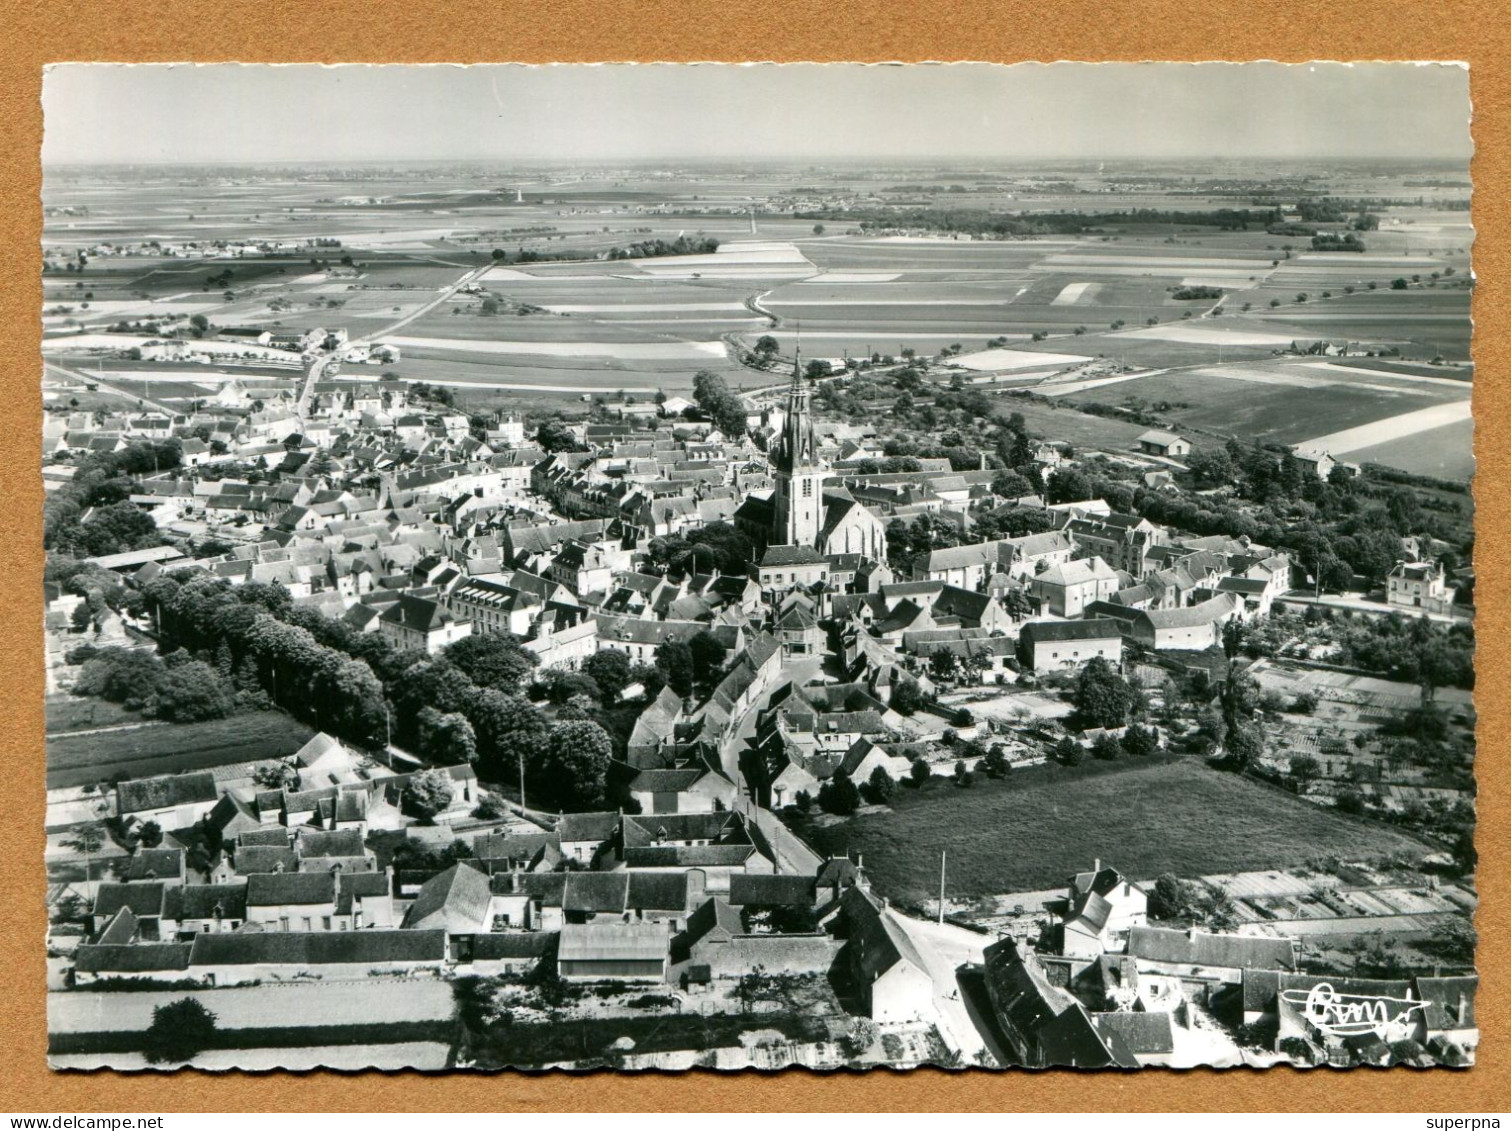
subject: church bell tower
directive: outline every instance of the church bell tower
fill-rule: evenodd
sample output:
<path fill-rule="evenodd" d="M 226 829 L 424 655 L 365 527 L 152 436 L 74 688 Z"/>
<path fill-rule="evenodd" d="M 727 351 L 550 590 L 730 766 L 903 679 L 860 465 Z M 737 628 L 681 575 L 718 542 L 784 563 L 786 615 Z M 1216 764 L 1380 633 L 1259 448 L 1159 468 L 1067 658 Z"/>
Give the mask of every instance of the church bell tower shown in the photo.
<path fill-rule="evenodd" d="M 776 483 L 773 504 L 772 544 L 816 547 L 823 522 L 822 492 L 826 469 L 818 457 L 810 406 L 811 388 L 801 371 L 801 358 L 799 353 L 795 358 L 785 421 L 773 464 Z"/>

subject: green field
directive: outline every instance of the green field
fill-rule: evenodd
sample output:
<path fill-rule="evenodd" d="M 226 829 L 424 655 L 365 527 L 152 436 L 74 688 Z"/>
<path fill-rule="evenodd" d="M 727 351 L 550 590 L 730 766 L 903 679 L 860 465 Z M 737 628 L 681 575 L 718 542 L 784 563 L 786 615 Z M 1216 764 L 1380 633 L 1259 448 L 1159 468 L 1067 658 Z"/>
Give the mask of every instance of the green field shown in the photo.
<path fill-rule="evenodd" d="M 91 697 L 82 697 L 64 693 L 47 695 L 45 706 L 46 731 L 49 736 L 60 735 L 70 732 L 141 722 L 140 716 L 118 704 Z"/>
<path fill-rule="evenodd" d="M 997 408 L 1004 413 L 1022 413 L 1030 432 L 1047 440 L 1068 442 L 1076 448 L 1127 449 L 1136 447 L 1136 437 L 1148 430 L 1146 426 L 1108 417 L 1100 417 L 1077 411 L 1071 403 L 1058 400 L 1039 402 L 1005 395 L 998 400 Z M 1121 386 L 1110 386 L 1108 392 L 1116 392 Z"/>
<path fill-rule="evenodd" d="M 190 724 L 174 724 L 142 719 L 141 724 L 81 735 L 49 735 L 46 745 L 47 788 L 60 788 L 285 757 L 295 752 L 313 735 L 311 729 L 276 710 L 232 716 L 226 719 Z"/>
<path fill-rule="evenodd" d="M 1356 383 L 1347 373 L 1313 369 L 1294 363 L 1282 365 L 1268 363 L 1228 364 L 1223 367 L 1167 373 L 1068 395 L 1065 400 L 1075 403 L 1166 405 L 1158 414 L 1177 425 L 1271 442 L 1293 443 L 1463 398 L 1464 390 L 1449 386 L 1411 383 L 1360 374 Z"/>
<path fill-rule="evenodd" d="M 949 895 L 956 898 L 1055 888 L 1099 858 L 1135 879 L 1149 879 L 1168 871 L 1187 876 L 1291 866 L 1327 854 L 1362 857 L 1399 852 L 1425 853 L 1424 844 L 1386 827 L 1336 814 L 1271 787 L 1188 760 L 1136 767 L 1119 764 L 1111 772 L 1073 778 L 1058 767 L 1021 771 L 997 782 L 982 778 L 969 791 L 939 779 L 922 792 L 900 788 L 893 810 L 862 815 L 837 823 L 799 829 L 819 853 L 860 852 L 875 889 L 902 903 L 917 904 L 937 895 L 940 850 L 948 850 Z"/>

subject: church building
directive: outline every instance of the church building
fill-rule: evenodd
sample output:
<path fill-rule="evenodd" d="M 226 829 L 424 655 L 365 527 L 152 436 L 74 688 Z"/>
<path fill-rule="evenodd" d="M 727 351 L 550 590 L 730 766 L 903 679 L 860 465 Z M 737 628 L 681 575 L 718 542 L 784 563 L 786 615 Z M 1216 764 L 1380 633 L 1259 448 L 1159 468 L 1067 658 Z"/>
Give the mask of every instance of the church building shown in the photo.
<path fill-rule="evenodd" d="M 811 410 L 811 382 L 802 377 L 800 359 L 795 362 L 785 421 L 770 457 L 775 488 L 769 497 L 748 496 L 735 513 L 734 521 L 760 551 L 773 546 L 809 547 L 824 555 L 855 554 L 874 561 L 885 561 L 886 541 L 884 523 L 842 488 L 824 486 L 829 470 L 826 463 L 819 457 Z"/>

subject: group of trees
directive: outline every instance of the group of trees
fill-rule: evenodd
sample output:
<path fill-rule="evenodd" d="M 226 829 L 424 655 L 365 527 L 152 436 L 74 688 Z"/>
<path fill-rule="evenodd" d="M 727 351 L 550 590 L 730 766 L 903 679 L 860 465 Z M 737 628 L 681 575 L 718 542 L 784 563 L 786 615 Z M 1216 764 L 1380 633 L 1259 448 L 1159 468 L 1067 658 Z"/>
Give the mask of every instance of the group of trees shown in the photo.
<path fill-rule="evenodd" d="M 1231 930 L 1238 925 L 1237 909 L 1231 896 L 1221 888 L 1181 880 L 1172 873 L 1164 873 L 1158 877 L 1148 896 L 1148 912 L 1151 917 L 1160 920 L 1199 923 L 1218 931 Z"/>
<path fill-rule="evenodd" d="M 711 254 L 717 251 L 720 241 L 710 237 L 680 235 L 674 239 L 668 240 L 658 238 L 639 241 L 625 246 L 611 249 L 606 257 L 612 260 L 618 260 L 702 254 Z"/>
<path fill-rule="evenodd" d="M 647 556 L 652 564 L 675 574 L 708 574 L 714 571 L 731 576 L 745 576 L 753 563 L 754 550 L 749 538 L 729 522 L 716 521 L 678 535 L 652 537 L 647 546 Z"/>
<path fill-rule="evenodd" d="M 1029 212 L 1011 213 L 972 209 L 931 208 L 917 207 L 882 208 L 873 207 L 835 212 L 824 210 L 794 213 L 795 220 L 836 220 L 858 225 L 862 231 L 920 230 L 967 234 L 982 238 L 1005 238 L 1037 235 L 1094 233 L 1133 226 L 1188 227 L 1213 227 L 1223 231 L 1247 231 L 1251 225 L 1263 229 L 1282 220 L 1280 208 L 1244 209 L 1221 208 L 1208 211 L 1174 211 L 1139 208 L 1113 211 Z"/>
<path fill-rule="evenodd" d="M 1105 658 L 1099 656 L 1091 658 L 1077 673 L 1073 694 L 1076 724 L 1082 728 L 1118 728 L 1127 724 L 1131 717 L 1142 712 L 1144 704 L 1142 694 L 1119 674 Z"/>
<path fill-rule="evenodd" d="M 1441 493 L 1426 496 L 1410 486 L 1371 474 L 1351 476 L 1340 467 L 1325 481 L 1310 473 L 1289 454 L 1233 440 L 1224 447 L 1194 451 L 1189 463 L 1197 488 L 1225 486 L 1249 507 L 1211 497 L 1175 497 L 1153 492 L 1136 491 L 1135 504 L 1140 515 L 1199 534 L 1246 535 L 1259 543 L 1289 550 L 1296 565 L 1316 574 L 1324 588 L 1346 588 L 1355 573 L 1378 585 L 1399 558 L 1402 536 L 1424 534 L 1465 547 L 1471 537 L 1468 505 Z"/>
<path fill-rule="evenodd" d="M 701 412 L 728 438 L 738 439 L 744 436 L 746 429 L 747 408 L 744 401 L 729 389 L 723 378 L 709 370 L 700 370 L 695 374 L 693 382 L 693 398 Z"/>
<path fill-rule="evenodd" d="M 44 499 L 44 550 L 77 557 L 93 557 L 164 544 L 166 540 L 150 516 L 128 500 L 134 486 L 133 476 L 171 470 L 181 464 L 182 449 L 179 440 L 134 443 L 119 452 L 89 454 L 76 461 L 74 476 Z"/>
<path fill-rule="evenodd" d="M 227 680 L 237 693 L 260 694 L 292 714 L 363 749 L 381 749 L 391 728 L 394 739 L 437 761 L 477 760 L 484 772 L 511 782 L 522 762 L 534 801 L 563 808 L 591 807 L 604 801 L 613 742 L 605 723 L 618 724 L 591 704 L 578 712 L 594 715 L 552 721 L 526 698 L 536 660 L 506 633 L 466 638 L 438 657 L 399 649 L 377 634 L 354 633 L 341 622 L 294 606 L 282 587 L 253 583 L 233 588 L 221 580 L 183 571 L 153 579 L 144 596 L 160 621 L 163 646 L 184 650 L 189 662 L 175 666 L 164 661 L 165 677 L 188 683 L 185 671 L 202 680 L 207 666 L 224 689 Z M 578 689 L 589 704 L 603 692 L 589 675 Z M 117 680 L 139 691 L 148 685 L 120 674 Z M 113 663 L 111 669 L 140 676 L 136 668 Z M 178 683 L 169 680 L 166 690 L 176 696 Z"/>
<path fill-rule="evenodd" d="M 161 658 L 143 649 L 112 647 L 97 649 L 87 645 L 71 653 L 71 659 L 84 661 L 73 691 L 77 694 L 98 697 L 142 712 L 147 717 L 160 717 L 179 722 L 194 722 L 226 717 L 236 709 L 235 688 L 211 665 L 180 649 Z"/>

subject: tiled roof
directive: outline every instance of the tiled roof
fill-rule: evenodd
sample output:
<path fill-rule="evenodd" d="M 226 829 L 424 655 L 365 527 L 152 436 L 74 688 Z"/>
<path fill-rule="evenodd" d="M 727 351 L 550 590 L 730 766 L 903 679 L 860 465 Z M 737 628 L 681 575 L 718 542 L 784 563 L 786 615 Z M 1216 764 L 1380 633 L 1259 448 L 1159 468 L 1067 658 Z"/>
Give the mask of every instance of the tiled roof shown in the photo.
<path fill-rule="evenodd" d="M 190 966 L 290 964 L 295 965 L 349 964 L 380 962 L 443 962 L 446 954 L 446 934 L 441 930 L 363 930 L 347 932 L 245 932 L 200 934 L 194 940 L 189 961 Z"/>

